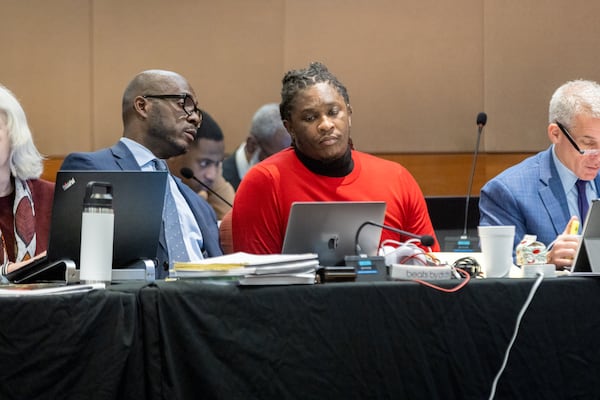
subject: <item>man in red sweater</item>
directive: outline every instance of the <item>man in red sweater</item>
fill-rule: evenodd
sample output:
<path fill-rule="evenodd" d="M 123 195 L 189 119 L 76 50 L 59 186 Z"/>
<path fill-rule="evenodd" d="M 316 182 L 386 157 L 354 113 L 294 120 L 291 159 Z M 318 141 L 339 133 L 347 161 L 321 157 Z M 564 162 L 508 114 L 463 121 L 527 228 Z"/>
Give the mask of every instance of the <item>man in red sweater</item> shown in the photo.
<path fill-rule="evenodd" d="M 321 63 L 312 63 L 307 69 L 289 71 L 283 79 L 280 109 L 282 120 L 292 139 L 292 147 L 270 157 L 255 166 L 247 173 L 238 190 L 232 216 L 233 244 L 234 250 L 258 254 L 281 253 L 282 246 L 292 203 L 296 201 L 385 201 L 387 205 L 384 224 L 393 227 L 420 235 L 435 235 L 423 195 L 417 183 L 410 173 L 399 164 L 353 150 L 350 132 L 352 110 L 346 88 Z M 409 239 L 391 231 L 383 230 L 381 240 L 389 239 L 403 241 Z M 432 251 L 439 251 L 440 247 L 437 242 L 431 247 Z"/>

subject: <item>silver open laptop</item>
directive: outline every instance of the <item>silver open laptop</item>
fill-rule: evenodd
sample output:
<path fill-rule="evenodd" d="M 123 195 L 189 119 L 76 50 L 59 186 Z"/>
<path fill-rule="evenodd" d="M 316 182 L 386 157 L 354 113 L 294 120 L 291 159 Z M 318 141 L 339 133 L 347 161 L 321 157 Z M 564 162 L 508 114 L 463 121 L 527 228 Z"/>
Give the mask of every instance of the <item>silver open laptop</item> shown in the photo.
<path fill-rule="evenodd" d="M 356 232 L 364 222 L 369 221 L 379 224 L 383 224 L 386 206 L 385 202 L 372 202 L 350 201 L 348 202 L 296 202 L 292 204 L 282 250 L 282 254 L 316 253 L 319 257 L 319 263 L 323 266 L 343 265 L 345 256 L 356 254 Z M 359 243 L 362 253 L 372 256 L 376 255 L 381 235 L 381 228 L 370 225 L 366 225 L 361 231 L 359 237 Z"/>

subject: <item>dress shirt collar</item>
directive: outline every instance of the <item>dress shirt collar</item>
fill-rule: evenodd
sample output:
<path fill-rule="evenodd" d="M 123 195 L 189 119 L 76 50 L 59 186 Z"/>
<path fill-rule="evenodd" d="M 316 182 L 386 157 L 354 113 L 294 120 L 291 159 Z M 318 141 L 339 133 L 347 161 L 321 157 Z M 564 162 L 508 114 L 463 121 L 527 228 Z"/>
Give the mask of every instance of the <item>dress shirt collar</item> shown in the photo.
<path fill-rule="evenodd" d="M 554 145 L 552 145 L 552 154 L 553 160 L 560 178 L 564 191 L 567 195 L 570 191 L 574 190 L 574 193 L 577 193 L 575 186 L 576 181 L 579 179 L 575 174 L 560 161 L 556 154 Z M 588 194 L 590 191 L 594 194 L 593 198 L 596 198 L 596 193 L 597 193 L 594 180 L 590 180 L 588 187 Z"/>
<path fill-rule="evenodd" d="M 566 195 L 573 189 L 575 184 L 578 179 L 578 177 L 568 168 L 560 161 L 556 154 L 554 144 L 552 147 L 552 157 L 565 193 Z"/>
<path fill-rule="evenodd" d="M 245 154 L 245 150 L 246 142 L 243 142 L 238 148 L 235 153 L 235 160 L 238 172 L 239 178 L 242 179 L 245 175 L 252 165 L 248 161 Z"/>
<path fill-rule="evenodd" d="M 139 167 L 144 171 L 151 171 L 155 169 L 154 167 L 153 160 L 157 158 L 151 151 L 144 146 L 137 142 L 128 138 L 123 137 L 119 139 L 130 151 L 133 155 Z"/>

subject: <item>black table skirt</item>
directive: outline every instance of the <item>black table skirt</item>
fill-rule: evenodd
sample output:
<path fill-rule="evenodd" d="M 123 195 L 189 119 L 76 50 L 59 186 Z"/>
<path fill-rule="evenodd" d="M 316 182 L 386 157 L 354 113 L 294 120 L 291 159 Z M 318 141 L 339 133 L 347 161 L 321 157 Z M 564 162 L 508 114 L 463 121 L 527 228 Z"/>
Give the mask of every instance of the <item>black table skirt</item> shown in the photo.
<path fill-rule="evenodd" d="M 499 369 L 519 313 L 535 280 L 531 279 L 474 280 L 458 293 L 443 293 L 412 282 L 353 283 L 310 286 L 252 287 L 223 286 L 195 281 L 161 282 L 150 285 L 112 285 L 110 289 L 87 293 L 39 297 L 0 298 L 0 399 L 387 399 L 488 399 L 493 379 Z M 544 280 L 524 317 L 504 374 L 499 381 L 496 399 L 600 399 L 600 280 L 593 278 L 558 278 Z"/>
<path fill-rule="evenodd" d="M 359 283 L 280 287 L 249 287 L 223 286 L 198 282 L 161 282 L 140 291 L 146 359 L 148 398 L 265 399 L 483 399 L 489 396 L 493 379 L 499 369 L 520 311 L 534 283 L 534 279 L 473 281 L 458 293 L 443 293 L 412 282 Z M 588 278 L 556 278 L 543 281 L 524 318 L 506 369 L 499 382 L 496 399 L 600 399 L 600 280 Z"/>
<path fill-rule="evenodd" d="M 32 297 L 0 297 L 0 399 L 141 399 L 146 397 L 145 392 L 146 384 L 143 373 L 143 342 L 139 323 L 137 295 L 135 291 L 128 293 L 109 290 L 102 290 L 85 293 Z"/>

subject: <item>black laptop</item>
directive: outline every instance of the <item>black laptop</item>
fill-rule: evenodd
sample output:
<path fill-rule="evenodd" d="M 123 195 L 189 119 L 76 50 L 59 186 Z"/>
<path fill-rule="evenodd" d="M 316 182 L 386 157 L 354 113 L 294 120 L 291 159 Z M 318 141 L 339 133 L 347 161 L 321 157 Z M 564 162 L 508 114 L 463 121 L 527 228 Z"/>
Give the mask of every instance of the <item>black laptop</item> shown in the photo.
<path fill-rule="evenodd" d="M 86 184 L 92 181 L 110 183 L 112 187 L 114 222 L 113 269 L 128 268 L 140 260 L 156 258 L 161 227 L 162 213 L 168 172 L 164 171 L 145 172 L 141 171 L 57 171 L 47 255 L 7 275 L 7 279 L 14 283 L 23 283 L 37 281 L 58 281 L 65 280 L 65 265 L 63 260 L 70 260 L 79 268 L 81 233 L 81 220 Z"/>
<path fill-rule="evenodd" d="M 600 199 L 594 199 L 589 209 L 584 222 L 582 232 L 582 237 L 573 262 L 571 275 L 581 275 L 600 276 Z"/>

